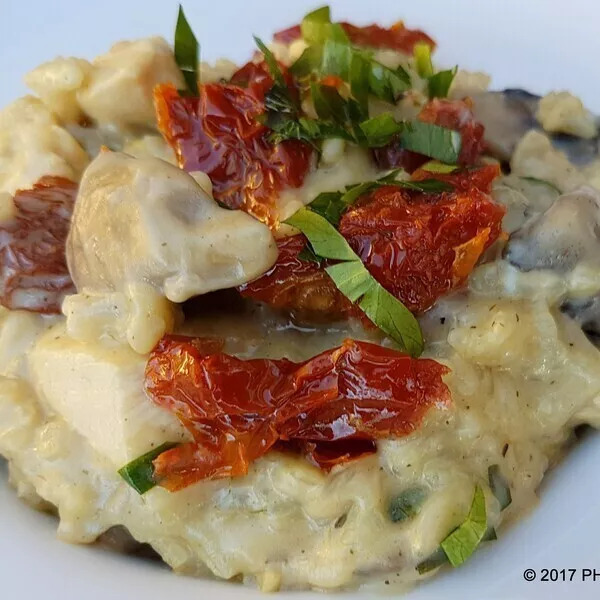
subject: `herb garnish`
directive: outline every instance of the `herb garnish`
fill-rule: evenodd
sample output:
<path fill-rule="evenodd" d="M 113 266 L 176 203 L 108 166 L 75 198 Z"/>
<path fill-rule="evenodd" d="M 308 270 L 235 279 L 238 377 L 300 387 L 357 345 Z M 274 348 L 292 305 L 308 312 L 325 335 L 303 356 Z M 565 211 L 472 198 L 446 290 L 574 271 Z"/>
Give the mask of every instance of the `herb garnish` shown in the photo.
<path fill-rule="evenodd" d="M 329 6 L 323 6 L 307 14 L 303 19 L 301 25 L 301 31 L 303 39 L 309 44 L 320 44 L 324 42 L 328 35 L 328 29 L 331 24 L 330 11 Z"/>
<path fill-rule="evenodd" d="M 486 533 L 487 529 L 487 520 L 485 496 L 482 487 L 477 485 L 475 491 L 470 510 L 464 522 L 442 541 L 441 546 L 453 567 L 456 567 L 464 563 L 473 553 L 476 549 Z"/>
<path fill-rule="evenodd" d="M 441 71 L 432 75 L 428 79 L 428 92 L 429 98 L 433 98 L 438 97 L 442 98 L 447 97 L 451 85 L 457 71 L 456 65 L 453 69 Z"/>
<path fill-rule="evenodd" d="M 301 32 L 308 46 L 289 71 L 298 79 L 302 90 L 310 95 L 318 118 L 310 119 L 301 115 L 300 107 L 292 101 L 275 58 L 258 38 L 257 43 L 264 55 L 274 80 L 273 89 L 269 91 L 265 100 L 267 113 L 259 120 L 274 132 L 268 138 L 274 145 L 290 138 L 305 141 L 316 147 L 317 142 L 330 138 L 340 138 L 368 148 L 384 147 L 397 138 L 405 148 L 448 163 L 455 163 L 458 159 L 461 143 L 460 133 L 435 125 L 419 122 L 411 123 L 399 122 L 388 112 L 369 118 L 368 101 L 370 95 L 394 105 L 403 93 L 412 87 L 410 77 L 401 65 L 393 70 L 375 60 L 371 51 L 353 46 L 340 23 L 332 23 L 329 8 L 325 6 L 305 15 L 301 25 Z M 415 56 L 419 72 L 430 79 L 430 97 L 446 95 L 456 70 L 443 71 L 434 75 L 431 63 L 431 47 L 427 44 L 416 44 Z M 346 83 L 344 91 L 320 82 L 323 78 L 334 75 Z"/>
<path fill-rule="evenodd" d="M 414 121 L 406 124 L 400 136 L 400 140 L 403 147 L 414 152 L 428 156 L 444 163 L 457 163 L 461 151 L 462 141 L 460 133 L 437 125 L 420 121 Z"/>
<path fill-rule="evenodd" d="M 336 264 L 326 267 L 326 271 L 342 294 L 359 307 L 381 330 L 413 356 L 419 356 L 423 350 L 424 342 L 418 322 L 414 316 L 401 302 L 388 292 L 374 279 L 343 237 L 327 219 L 307 208 L 302 208 L 284 222 L 298 229 L 307 237 L 312 249 L 317 256 L 326 259 L 340 261 Z"/>
<path fill-rule="evenodd" d="M 413 517 L 420 511 L 421 507 L 425 500 L 427 495 L 426 491 L 420 487 L 413 487 L 405 490 L 391 500 L 388 510 L 390 518 L 392 522 L 400 522 Z"/>
<path fill-rule="evenodd" d="M 421 575 L 448 562 L 454 567 L 460 566 L 472 555 L 481 542 L 489 541 L 497 539 L 495 528 L 487 526 L 487 519 L 485 495 L 481 486 L 477 484 L 469 512 L 464 522 L 447 536 L 430 556 L 417 565 L 416 569 Z"/>
<path fill-rule="evenodd" d="M 153 461 L 162 453 L 176 446 L 176 443 L 165 443 L 140 456 L 118 470 L 119 475 L 133 488 L 141 495 L 142 495 L 157 485 L 157 483 L 154 478 L 154 472 Z"/>
<path fill-rule="evenodd" d="M 319 78 L 329 75 L 336 75 L 348 83 L 354 99 L 366 110 L 368 93 L 378 98 L 391 103 L 395 102 L 401 94 L 410 87 L 410 77 L 402 67 L 391 69 L 374 60 L 371 52 L 354 47 L 341 25 L 331 22 L 329 8 L 323 7 L 308 14 L 303 20 L 301 27 L 303 37 L 309 46 L 289 70 L 298 77 L 306 77 L 312 74 Z"/>
<path fill-rule="evenodd" d="M 454 172 L 459 168 L 455 165 L 450 165 L 433 160 L 426 163 L 419 168 L 432 173 L 449 174 Z"/>
<path fill-rule="evenodd" d="M 457 72 L 457 67 L 435 73 L 434 72 L 431 56 L 431 47 L 427 44 L 422 42 L 415 45 L 413 50 L 415 65 L 417 71 L 420 77 L 427 80 L 429 98 L 442 97 L 446 97 L 452 82 Z"/>
<path fill-rule="evenodd" d="M 433 74 L 433 68 L 431 56 L 431 48 L 429 44 L 422 42 L 418 42 L 413 49 L 413 54 L 415 63 L 415 67 L 420 77 L 425 78 L 430 78 Z"/>
<path fill-rule="evenodd" d="M 199 55 L 199 44 L 185 16 L 182 6 L 180 4 L 179 9 L 175 32 L 174 49 L 174 56 L 177 64 L 182 73 L 189 92 L 194 96 L 198 94 L 199 75 L 198 71 Z"/>

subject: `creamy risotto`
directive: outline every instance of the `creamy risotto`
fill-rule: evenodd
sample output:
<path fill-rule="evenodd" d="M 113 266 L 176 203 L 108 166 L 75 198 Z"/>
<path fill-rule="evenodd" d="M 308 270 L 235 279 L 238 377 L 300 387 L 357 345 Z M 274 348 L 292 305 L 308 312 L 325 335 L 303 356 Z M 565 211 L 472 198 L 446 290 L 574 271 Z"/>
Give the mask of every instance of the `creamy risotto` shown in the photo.
<path fill-rule="evenodd" d="M 11 486 L 31 506 L 57 512 L 59 538 L 76 544 L 108 539 L 121 551 L 146 543 L 176 572 L 243 582 L 266 591 L 310 588 L 328 590 L 392 582 L 405 586 L 462 563 L 535 505 L 540 482 L 571 440 L 575 426 L 600 424 L 600 166 L 597 121 L 577 98 L 563 90 L 541 98 L 523 90 L 488 91 L 488 75 L 432 65 L 433 39 L 399 22 L 389 28 L 332 22 L 327 7 L 309 13 L 300 25 L 278 32 L 269 46 L 258 40 L 252 59 L 246 65 L 199 63 L 197 40 L 180 9 L 173 46 L 159 37 L 117 43 L 94 61 L 60 56 L 25 75 L 32 94 L 0 111 L 0 452 L 8 461 Z"/>

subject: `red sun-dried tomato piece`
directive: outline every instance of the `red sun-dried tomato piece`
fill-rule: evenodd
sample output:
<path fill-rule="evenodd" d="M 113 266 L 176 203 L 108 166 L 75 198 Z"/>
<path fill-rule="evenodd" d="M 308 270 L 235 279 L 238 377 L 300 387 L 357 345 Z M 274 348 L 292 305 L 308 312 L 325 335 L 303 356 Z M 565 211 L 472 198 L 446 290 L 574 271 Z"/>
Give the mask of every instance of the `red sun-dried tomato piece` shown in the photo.
<path fill-rule="evenodd" d="M 422 31 L 407 29 L 401 21 L 395 24 L 390 28 L 384 28 L 374 24 L 368 26 L 358 27 L 346 22 L 340 23 L 354 44 L 375 48 L 388 49 L 396 50 L 408 54 L 412 54 L 414 47 L 417 43 L 427 43 L 432 49 L 436 48 L 434 40 Z"/>
<path fill-rule="evenodd" d="M 475 119 L 472 111 L 472 107 L 468 99 L 462 100 L 449 100 L 435 98 L 425 105 L 417 117 L 421 121 L 434 124 L 460 132 L 462 141 L 461 150 L 458 163 L 465 166 L 474 165 L 484 150 L 484 126 Z M 404 149 L 399 141 L 393 141 L 385 147 L 373 150 L 373 155 L 376 162 L 381 168 L 394 168 L 401 167 L 411 173 L 431 159 L 423 155 Z"/>
<path fill-rule="evenodd" d="M 234 74 L 231 83 L 211 83 L 200 86 L 199 97 L 184 97 L 171 85 L 158 85 L 154 92 L 155 104 L 159 128 L 167 141 L 175 150 L 179 166 L 188 171 L 200 170 L 208 174 L 212 182 L 214 198 L 231 208 L 244 210 L 269 225 L 277 224 L 277 210 L 276 201 L 280 191 L 286 187 L 297 187 L 301 185 L 310 166 L 312 150 L 308 144 L 291 139 L 273 146 L 266 138 L 270 130 L 257 121 L 257 117 L 265 112 L 264 95 L 273 83 L 264 64 L 250 63 Z"/>
<path fill-rule="evenodd" d="M 63 296 L 76 292 L 66 264 L 65 245 L 77 191 L 77 184 L 62 177 L 44 176 L 30 189 L 17 191 L 14 197 L 14 216 L 9 220 L 0 223 L 0 304 L 11 309 L 21 309 L 42 313 L 60 313 Z"/>
<path fill-rule="evenodd" d="M 194 441 L 161 454 L 154 462 L 156 477 L 164 487 L 175 491 L 202 479 L 245 475 L 251 462 L 264 455 L 278 442 L 300 443 L 313 460 L 327 468 L 368 453 L 373 447 L 367 443 L 379 439 L 406 435 L 417 429 L 426 413 L 434 405 L 441 407 L 450 402 L 450 393 L 442 378 L 449 369 L 431 359 L 415 359 L 395 350 L 369 343 L 347 340 L 340 347 L 327 351 L 299 364 L 286 359 L 274 360 L 263 359 L 245 360 L 221 353 L 207 355 L 189 339 L 165 335 L 151 354 L 146 370 L 146 391 L 154 402 L 175 414 L 192 434 Z"/>
<path fill-rule="evenodd" d="M 467 171 L 442 177 L 456 186 L 456 191 L 432 195 L 415 192 L 389 186 L 378 189 L 345 213 L 340 221 L 339 230 L 376 280 L 414 312 L 423 312 L 432 306 L 438 298 L 464 282 L 482 254 L 499 236 L 505 209 L 494 202 L 486 192 L 492 179 L 499 174 L 498 166 L 489 166 L 475 171 Z"/>
<path fill-rule="evenodd" d="M 370 25 L 362 27 L 358 27 L 346 22 L 339 23 L 347 34 L 352 43 L 361 46 L 375 48 L 396 50 L 408 54 L 412 54 L 414 46 L 419 42 L 429 44 L 433 49 L 436 43 L 426 34 L 419 30 L 407 29 L 401 21 L 388 28 L 384 28 L 377 25 Z M 274 34 L 274 40 L 283 43 L 288 44 L 300 38 L 301 34 L 300 26 L 296 25 Z"/>
<path fill-rule="evenodd" d="M 500 235 L 504 208 L 493 201 L 489 195 L 492 181 L 499 175 L 499 166 L 489 165 L 477 169 L 463 170 L 448 174 L 435 174 L 435 178 L 448 182 L 456 189 L 452 192 L 425 194 L 392 186 L 381 188 L 361 199 L 342 216 L 338 229 L 362 260 L 376 280 L 414 312 L 423 312 L 432 306 L 438 298 L 464 283 L 482 254 Z M 362 317 L 364 324 L 369 323 L 360 310 L 341 295 L 320 264 L 300 260 L 297 256 L 306 244 L 303 235 L 277 240 L 280 253 L 276 263 L 266 274 L 240 288 L 242 295 L 290 312 L 293 317 L 308 321 L 344 319 L 350 316 Z M 432 173 L 418 169 L 413 175 L 414 180 L 431 179 Z"/>
<path fill-rule="evenodd" d="M 242 296 L 266 303 L 277 309 L 285 309 L 297 321 L 341 320 L 362 313 L 339 291 L 327 273 L 317 263 L 303 260 L 298 256 L 308 245 L 303 234 L 277 239 L 279 255 L 276 263 L 261 277 L 238 288 Z"/>

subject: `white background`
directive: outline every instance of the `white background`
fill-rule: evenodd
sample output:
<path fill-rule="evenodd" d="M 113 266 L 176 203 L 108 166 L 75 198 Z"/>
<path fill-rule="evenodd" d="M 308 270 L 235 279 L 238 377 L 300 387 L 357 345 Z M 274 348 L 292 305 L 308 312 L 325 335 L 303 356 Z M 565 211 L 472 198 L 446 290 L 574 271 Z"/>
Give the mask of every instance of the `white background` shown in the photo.
<path fill-rule="evenodd" d="M 582 96 L 589 107 L 600 112 L 600 81 L 598 65 L 600 54 L 600 3 L 590 0 L 415 0 L 409 1 L 350 0 L 333 2 L 335 18 L 366 22 L 391 23 L 401 18 L 410 26 L 422 26 L 440 45 L 438 56 L 445 64 L 492 72 L 494 87 L 519 86 L 543 93 L 551 89 L 569 89 Z M 541 505 L 517 527 L 502 533 L 501 539 L 478 552 L 466 566 L 443 574 L 410 594 L 407 599 L 481 600 L 565 598 L 572 594 L 583 600 L 600 597 L 600 583 L 524 583 L 522 576 L 524 568 L 600 568 L 600 435 L 589 436 L 549 478 L 541 492 Z M 90 600 L 137 599 L 141 600 L 188 599 L 217 597 L 229 600 L 265 598 L 256 592 L 229 585 L 177 577 L 156 565 L 117 556 L 101 550 L 65 545 L 54 540 L 55 522 L 19 503 L 0 474 L 0 600 Z M 158 33 L 171 39 L 177 3 L 169 0 L 0 0 L 0 106 L 26 92 L 20 78 L 27 70 L 58 54 L 92 57 L 106 50 L 113 41 Z M 315 3 L 289 0 L 271 1 L 186 0 L 184 8 L 202 45 L 202 57 L 211 60 L 224 55 L 242 62 L 253 51 L 251 33 L 267 38 L 271 32 L 295 23 Z M 296 600 L 318 597 L 310 594 L 294 594 Z"/>

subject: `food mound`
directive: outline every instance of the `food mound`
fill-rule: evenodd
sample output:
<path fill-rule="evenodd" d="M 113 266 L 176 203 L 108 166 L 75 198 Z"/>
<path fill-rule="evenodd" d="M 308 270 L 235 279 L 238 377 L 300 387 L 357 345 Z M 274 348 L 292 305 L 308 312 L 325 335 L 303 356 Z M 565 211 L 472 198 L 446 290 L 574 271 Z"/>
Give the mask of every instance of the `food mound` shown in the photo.
<path fill-rule="evenodd" d="M 41 65 L 25 77 L 36 96 L 23 97 L 0 112 L 0 453 L 8 460 L 10 482 L 27 502 L 60 515 L 60 538 L 86 544 L 100 539 L 125 552 L 146 544 L 177 572 L 241 581 L 271 592 L 283 589 L 340 589 L 414 583 L 445 567 L 458 567 L 534 505 L 544 473 L 560 458 L 579 424 L 600 424 L 600 164 L 597 120 L 567 91 L 539 97 L 522 90 L 489 91 L 486 74 L 433 67 L 434 39 L 399 22 L 389 27 L 334 22 L 326 6 L 257 46 L 246 65 L 199 63 L 199 43 L 180 7 L 173 47 L 158 37 L 118 43 L 94 61 L 62 57 Z"/>

